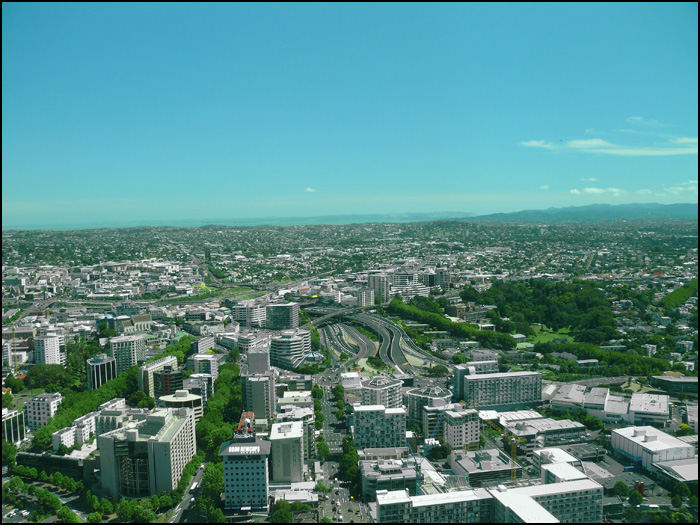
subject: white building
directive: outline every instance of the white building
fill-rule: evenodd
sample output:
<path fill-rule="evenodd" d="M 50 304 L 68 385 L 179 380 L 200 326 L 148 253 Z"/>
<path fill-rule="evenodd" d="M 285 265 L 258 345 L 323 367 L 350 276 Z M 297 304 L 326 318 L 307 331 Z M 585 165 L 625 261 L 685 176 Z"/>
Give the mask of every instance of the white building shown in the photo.
<path fill-rule="evenodd" d="M 406 394 L 408 409 L 408 420 L 409 424 L 422 424 L 423 420 L 423 407 L 429 406 L 431 407 L 444 406 L 451 403 L 452 393 L 444 388 L 437 386 L 427 386 L 420 388 L 416 388 L 409 390 Z"/>
<path fill-rule="evenodd" d="M 361 382 L 362 386 L 362 405 L 382 405 L 388 408 L 397 408 L 402 406 L 402 394 L 401 389 L 403 384 L 401 380 L 385 376 L 379 375 Z"/>
<path fill-rule="evenodd" d="M 410 496 L 408 489 L 394 491 L 376 490 L 376 504 L 370 503 L 370 513 L 373 522 L 380 523 L 470 523 L 489 522 L 493 504 L 491 495 L 485 488 L 475 489 L 415 496 Z"/>
<path fill-rule="evenodd" d="M 177 368 L 177 358 L 171 355 L 162 358 L 150 363 L 145 364 L 139 367 L 138 376 L 138 386 L 148 397 L 155 397 L 154 378 L 155 373 L 162 370 L 167 366 L 174 368 Z"/>
<path fill-rule="evenodd" d="M 60 343 L 59 336 L 42 336 L 34 338 L 34 362 L 38 364 L 52 364 L 65 365 L 65 354 L 60 349 Z"/>
<path fill-rule="evenodd" d="M 361 405 L 357 404 L 353 406 L 354 412 L 352 432 L 354 445 L 357 449 L 372 448 L 401 447 L 405 445 L 406 435 L 406 411 L 403 407 L 397 408 L 386 408 L 382 405 Z"/>
<path fill-rule="evenodd" d="M 310 338 L 310 333 L 306 330 L 297 330 L 293 331 L 284 332 L 280 335 L 272 338 L 270 346 L 270 361 L 271 365 L 290 370 L 295 369 L 302 364 L 311 351 Z"/>
<path fill-rule="evenodd" d="M 469 407 L 506 407 L 510 405 L 533 404 L 540 402 L 542 395 L 542 375 L 537 372 L 514 372 L 467 375 L 464 378 L 464 399 Z"/>
<path fill-rule="evenodd" d="M 2 408 L 2 439 L 17 445 L 23 441 L 26 437 L 25 420 L 25 412 L 14 410 L 10 410 L 7 408 Z"/>
<path fill-rule="evenodd" d="M 268 457 L 270 453 L 270 442 L 256 438 L 253 434 L 243 432 L 236 434 L 232 440 L 222 444 L 219 455 L 223 456 L 224 472 L 224 487 L 225 509 L 230 510 L 266 510 L 268 506 Z"/>
<path fill-rule="evenodd" d="M 640 393 L 634 393 L 631 397 L 628 412 L 628 421 L 634 425 L 639 425 L 652 424 L 662 426 L 670 419 L 669 412 L 669 395 L 660 395 Z"/>
<path fill-rule="evenodd" d="M 191 409 L 162 409 L 156 409 L 142 421 L 130 421 L 125 426 L 98 436 L 97 441 L 100 454 L 102 487 L 112 498 L 127 497 L 146 497 L 163 492 L 170 492 L 176 488 L 185 467 L 196 453 L 195 421 Z"/>
<path fill-rule="evenodd" d="M 198 354 L 193 356 L 194 368 L 194 373 L 200 373 L 211 374 L 214 381 L 218 378 L 218 369 L 219 363 L 217 354 Z"/>
<path fill-rule="evenodd" d="M 86 365 L 88 390 L 95 390 L 107 382 L 117 377 L 116 360 L 112 357 L 105 354 L 98 354 L 86 360 Z"/>
<path fill-rule="evenodd" d="M 254 326 L 259 327 L 264 326 L 266 319 L 266 309 L 265 305 L 252 303 L 242 303 L 232 307 L 232 315 L 233 319 L 241 324 L 250 327 Z"/>
<path fill-rule="evenodd" d="M 35 430 L 46 424 L 50 418 L 55 415 L 63 399 L 61 393 L 43 393 L 33 397 L 25 403 L 24 407 L 26 424 L 31 430 Z"/>
<path fill-rule="evenodd" d="M 201 395 L 193 394 L 185 390 L 178 390 L 173 394 L 159 397 L 156 402 L 158 407 L 173 408 L 188 408 L 192 410 L 194 415 L 195 423 L 199 421 L 203 414 L 203 398 Z"/>
<path fill-rule="evenodd" d="M 647 470 L 652 470 L 652 463 L 687 459 L 695 457 L 695 449 L 693 445 L 684 442 L 651 426 L 631 427 L 612 430 L 611 443 L 613 450 L 622 454 L 639 463 Z"/>
<path fill-rule="evenodd" d="M 389 300 L 391 288 L 390 281 L 390 277 L 384 273 L 377 274 L 372 274 L 368 275 L 368 288 L 373 291 L 375 297 L 380 297 L 382 302 L 386 302 Z"/>
<path fill-rule="evenodd" d="M 443 438 L 446 444 L 450 445 L 453 449 L 465 447 L 474 444 L 478 444 L 480 440 L 480 420 L 478 416 L 478 412 L 474 409 L 460 409 L 453 410 L 446 410 L 442 424 L 443 426 Z"/>
<path fill-rule="evenodd" d="M 117 369 L 117 374 L 120 374 L 133 366 L 137 365 L 139 361 L 144 361 L 146 357 L 146 339 L 145 335 L 133 335 L 129 336 L 112 337 L 109 342 L 111 356 L 116 359 Z"/>
<path fill-rule="evenodd" d="M 300 420 L 281 423 L 276 423 L 272 425 L 269 437 L 271 448 L 271 481 L 278 482 L 298 482 L 303 480 L 304 448 L 304 435 L 303 424 Z"/>
<path fill-rule="evenodd" d="M 314 459 L 316 451 L 315 440 L 315 414 L 313 408 L 309 407 L 286 406 L 283 411 L 276 414 L 276 421 L 280 423 L 290 421 L 298 421 L 303 423 L 304 441 L 304 460 L 309 461 Z"/>

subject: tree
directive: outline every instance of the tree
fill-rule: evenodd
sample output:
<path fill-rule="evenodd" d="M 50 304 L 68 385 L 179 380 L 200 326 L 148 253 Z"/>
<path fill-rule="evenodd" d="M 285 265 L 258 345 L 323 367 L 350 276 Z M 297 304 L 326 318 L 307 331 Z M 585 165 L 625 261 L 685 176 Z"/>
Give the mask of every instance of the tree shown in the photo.
<path fill-rule="evenodd" d="M 313 385 L 311 392 L 314 399 L 322 399 L 323 395 L 323 391 L 321 387 L 318 386 L 320 385 Z"/>
<path fill-rule="evenodd" d="M 691 494 L 690 490 L 686 484 L 682 482 L 677 482 L 674 486 L 672 490 L 672 495 L 678 495 L 682 498 L 688 498 Z"/>
<path fill-rule="evenodd" d="M 629 488 L 626 483 L 622 481 L 618 481 L 615 485 L 613 489 L 613 492 L 618 496 L 622 498 L 628 497 L 629 493 Z"/>
<path fill-rule="evenodd" d="M 3 408 L 7 408 L 11 407 L 14 400 L 13 396 L 12 396 L 11 392 L 4 392 L 2 395 L 2 406 Z"/>
<path fill-rule="evenodd" d="M 636 490 L 634 490 L 630 495 L 628 499 L 629 502 L 633 507 L 638 505 L 642 503 L 643 499 L 643 496 Z"/>
<path fill-rule="evenodd" d="M 682 505 L 682 498 L 677 494 L 671 498 L 671 502 L 674 508 L 680 508 Z"/>
<path fill-rule="evenodd" d="M 15 378 L 11 373 L 5 378 L 4 382 L 5 386 L 11 389 L 12 393 L 17 393 L 25 389 L 24 380 Z"/>
<path fill-rule="evenodd" d="M 101 523 L 102 521 L 102 515 L 98 512 L 93 512 L 88 515 L 88 523 Z"/>
<path fill-rule="evenodd" d="M 17 449 L 15 445 L 3 439 L 2 442 L 2 465 L 9 465 L 15 463 L 17 453 Z"/>
<path fill-rule="evenodd" d="M 433 367 L 427 372 L 427 376 L 434 377 L 445 377 L 445 376 L 449 375 L 449 370 L 446 366 L 442 365 L 437 365 Z"/>
<path fill-rule="evenodd" d="M 330 449 L 328 445 L 324 441 L 317 444 L 317 452 L 320 460 L 322 461 L 326 461 L 330 455 Z"/>

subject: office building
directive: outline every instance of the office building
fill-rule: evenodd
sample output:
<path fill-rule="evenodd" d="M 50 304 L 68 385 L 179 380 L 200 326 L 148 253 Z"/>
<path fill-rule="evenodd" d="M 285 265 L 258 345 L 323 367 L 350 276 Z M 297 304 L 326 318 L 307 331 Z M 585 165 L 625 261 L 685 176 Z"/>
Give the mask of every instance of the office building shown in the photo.
<path fill-rule="evenodd" d="M 153 372 L 153 385 L 154 389 L 153 396 L 156 399 L 162 396 L 167 395 L 174 394 L 176 390 L 183 389 L 183 373 L 175 367 L 170 365 L 166 365 L 161 369 Z M 206 398 L 208 396 L 202 396 Z"/>
<path fill-rule="evenodd" d="M 28 400 L 24 406 L 26 426 L 31 430 L 35 430 L 46 424 L 50 418 L 55 415 L 64 397 L 59 393 L 43 393 L 35 396 Z"/>
<path fill-rule="evenodd" d="M 192 410 L 194 415 L 195 423 L 199 421 L 203 414 L 203 399 L 201 395 L 192 394 L 186 390 L 178 390 L 173 394 L 159 397 L 156 402 L 158 407 L 171 408 L 188 408 Z"/>
<path fill-rule="evenodd" d="M 374 290 L 362 288 L 356 292 L 356 294 L 358 301 L 358 306 L 362 307 L 365 306 L 370 306 L 374 305 Z"/>
<path fill-rule="evenodd" d="M 368 288 L 373 291 L 375 297 L 380 297 L 382 302 L 387 302 L 390 298 L 390 279 L 388 275 L 384 273 L 380 273 L 378 274 L 372 274 L 368 275 Z"/>
<path fill-rule="evenodd" d="M 266 374 L 270 369 L 270 361 L 269 348 L 265 347 L 255 347 L 248 350 L 247 356 L 248 374 Z"/>
<path fill-rule="evenodd" d="M 257 439 L 254 434 L 247 431 L 240 431 L 235 434 L 233 439 L 222 444 L 218 455 L 223 456 L 224 472 L 224 505 L 227 510 L 268 510 L 268 457 L 270 453 L 271 445 L 269 441 Z"/>
<path fill-rule="evenodd" d="M 492 408 L 506 408 L 510 406 L 538 404 L 541 400 L 542 392 L 542 376 L 539 372 L 515 372 L 465 375 L 464 380 L 464 399 L 469 407 Z"/>
<path fill-rule="evenodd" d="M 62 352 L 60 347 L 59 336 L 50 335 L 52 336 L 40 336 L 34 338 L 34 362 L 38 364 L 50 364 L 65 365 L 65 353 Z"/>
<path fill-rule="evenodd" d="M 407 391 L 406 395 L 408 410 L 408 425 L 416 424 L 419 425 L 423 423 L 423 407 L 428 406 L 434 407 L 447 405 L 451 403 L 452 393 L 444 388 L 437 386 L 428 386 L 420 388 L 415 388 Z"/>
<path fill-rule="evenodd" d="M 293 370 L 301 365 L 310 353 L 310 332 L 303 330 L 295 330 L 297 331 L 284 332 L 280 335 L 272 338 L 270 346 L 270 361 L 271 365 L 289 370 Z"/>
<path fill-rule="evenodd" d="M 651 425 L 663 426 L 670 420 L 669 409 L 669 395 L 660 395 L 641 393 L 634 393 L 631 397 L 628 412 L 628 421 L 634 425 L 639 426 L 652 424 Z"/>
<path fill-rule="evenodd" d="M 253 349 L 262 351 L 264 349 L 269 351 L 270 343 L 272 335 L 269 333 L 261 333 L 248 332 L 238 335 L 237 346 L 241 353 L 245 354 L 255 350 Z"/>
<path fill-rule="evenodd" d="M 177 358 L 171 355 L 140 366 L 138 372 L 138 386 L 147 396 L 155 398 L 154 377 L 154 373 L 163 369 L 167 366 L 172 368 L 177 367 Z"/>
<path fill-rule="evenodd" d="M 207 337 L 202 337 L 192 342 L 190 348 L 191 353 L 195 354 L 204 354 L 207 350 L 215 348 L 215 336 L 205 336 Z"/>
<path fill-rule="evenodd" d="M 299 313 L 299 303 L 290 302 L 283 304 L 268 304 L 266 307 L 266 328 L 274 330 L 285 330 L 296 329 L 299 325 L 298 321 Z"/>
<path fill-rule="evenodd" d="M 263 327 L 266 321 L 266 313 L 267 311 L 265 305 L 250 303 L 242 303 L 232 307 L 232 316 L 234 320 L 247 327 Z"/>
<path fill-rule="evenodd" d="M 214 393 L 214 384 L 213 377 L 209 374 L 196 374 L 192 373 L 188 378 L 183 380 L 183 384 L 182 389 L 186 390 L 193 394 L 202 396 L 203 405 L 206 406 L 208 400 Z"/>
<path fill-rule="evenodd" d="M 517 447 L 529 455 L 536 448 L 540 448 L 544 446 L 577 442 L 584 440 L 586 436 L 586 429 L 584 425 L 580 423 L 566 419 L 562 420 L 556 420 L 548 418 L 542 418 L 525 421 L 506 423 L 503 428 L 516 437 L 520 442 Z"/>
<path fill-rule="evenodd" d="M 116 360 L 112 357 L 105 354 L 99 354 L 86 360 L 86 366 L 88 390 L 95 390 L 107 382 L 117 377 Z"/>
<path fill-rule="evenodd" d="M 652 376 L 651 381 L 651 385 L 668 392 L 698 392 L 698 376 L 661 376 Z"/>
<path fill-rule="evenodd" d="M 388 376 L 378 375 L 361 382 L 362 405 L 382 405 L 388 408 L 397 408 L 402 406 L 402 381 Z"/>
<path fill-rule="evenodd" d="M 361 496 L 363 501 L 370 501 L 375 499 L 376 491 L 381 490 L 393 491 L 398 490 L 408 490 L 409 495 L 416 495 L 417 487 L 421 480 L 420 467 L 416 468 L 416 461 L 413 457 L 406 459 L 393 459 L 367 460 L 359 462 L 359 467 L 361 483 Z"/>
<path fill-rule="evenodd" d="M 422 422 L 421 420 L 423 436 L 427 439 L 431 438 L 441 440 L 444 438 L 444 422 L 446 410 L 447 411 L 451 409 L 456 410 L 463 407 L 458 403 L 448 403 L 448 404 L 436 406 L 425 406 L 422 410 Z"/>
<path fill-rule="evenodd" d="M 405 445 L 406 435 L 406 411 L 403 407 L 397 408 L 386 408 L 382 405 L 357 405 L 353 406 L 354 410 L 352 432 L 354 445 L 357 449 L 372 448 L 400 447 Z"/>
<path fill-rule="evenodd" d="M 298 421 L 303 424 L 304 442 L 304 460 L 309 461 L 313 460 L 316 454 L 315 437 L 315 414 L 312 407 L 285 406 L 282 412 L 276 413 L 276 421 L 280 423 L 292 421 Z"/>
<path fill-rule="evenodd" d="M 146 339 L 145 335 L 132 335 L 130 336 L 121 336 L 111 338 L 109 342 L 110 352 L 111 356 L 116 359 L 117 371 L 118 375 L 136 365 L 141 361 L 145 361 L 146 351 Z"/>
<path fill-rule="evenodd" d="M 2 439 L 14 444 L 17 445 L 23 441 L 26 437 L 25 420 L 25 415 L 24 411 L 10 410 L 7 408 L 2 408 Z"/>
<path fill-rule="evenodd" d="M 258 418 L 272 419 L 276 408 L 275 382 L 272 373 L 266 374 L 250 375 L 242 377 L 242 400 L 244 410 L 248 410 L 254 412 Z"/>
<path fill-rule="evenodd" d="M 492 486 L 510 480 L 514 469 L 518 478 L 522 476 L 522 467 L 516 463 L 503 451 L 496 449 L 472 451 L 457 450 L 450 452 L 449 463 L 453 471 L 458 475 L 467 477 L 470 487 L 476 487 Z"/>
<path fill-rule="evenodd" d="M 269 437 L 271 448 L 270 456 L 271 464 L 271 482 L 296 482 L 303 481 L 304 447 L 304 437 L 303 424 L 300 420 L 281 423 L 276 423 L 272 425 Z"/>
<path fill-rule="evenodd" d="M 213 378 L 214 382 L 218 377 L 218 371 L 219 363 L 218 359 L 220 356 L 216 354 L 198 354 L 193 356 L 194 370 L 195 373 L 199 373 L 210 374 Z"/>
<path fill-rule="evenodd" d="M 613 429 L 611 435 L 611 445 L 614 451 L 623 455 L 642 465 L 646 470 L 652 470 L 652 464 L 692 458 L 696 455 L 694 446 L 653 427 L 649 426 L 632 426 L 619 429 Z"/>
<path fill-rule="evenodd" d="M 161 409 L 156 409 L 141 421 L 130 421 L 125 426 L 98 436 L 97 441 L 100 454 L 102 488 L 112 497 L 117 499 L 121 496 L 130 497 L 147 497 L 163 492 L 169 492 L 176 489 L 184 468 L 196 453 L 195 421 L 191 409 Z"/>

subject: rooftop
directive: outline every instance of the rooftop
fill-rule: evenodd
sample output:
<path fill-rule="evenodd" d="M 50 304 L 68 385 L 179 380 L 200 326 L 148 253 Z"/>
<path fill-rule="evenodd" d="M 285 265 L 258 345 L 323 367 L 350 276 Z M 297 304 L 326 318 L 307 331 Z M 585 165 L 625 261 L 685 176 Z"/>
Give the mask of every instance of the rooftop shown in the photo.
<path fill-rule="evenodd" d="M 512 377 L 535 376 L 541 376 L 540 372 L 522 371 L 517 372 L 490 373 L 484 374 L 477 374 L 469 375 L 465 376 L 465 380 L 470 381 L 490 379 L 507 378 Z"/>
<path fill-rule="evenodd" d="M 693 446 L 682 441 L 666 433 L 651 426 L 643 426 L 635 427 L 633 426 L 620 429 L 616 429 L 612 430 L 613 435 L 618 434 L 638 444 L 643 448 L 651 452 L 655 452 L 671 448 L 679 447 L 684 448 L 688 447 L 693 448 Z"/>
<path fill-rule="evenodd" d="M 272 440 L 299 438 L 303 437 L 303 422 L 299 421 L 292 421 L 290 422 L 272 424 L 269 439 Z"/>

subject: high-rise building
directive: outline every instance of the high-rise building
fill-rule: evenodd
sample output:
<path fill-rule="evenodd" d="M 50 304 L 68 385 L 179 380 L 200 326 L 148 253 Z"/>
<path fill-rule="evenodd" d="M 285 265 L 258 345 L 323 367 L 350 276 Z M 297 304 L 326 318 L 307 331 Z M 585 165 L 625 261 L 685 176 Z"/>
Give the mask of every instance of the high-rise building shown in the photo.
<path fill-rule="evenodd" d="M 355 404 L 354 409 L 353 420 L 353 441 L 356 449 L 373 448 L 398 447 L 405 446 L 406 434 L 406 411 L 403 407 L 397 408 L 386 408 L 382 405 L 363 405 Z"/>
<path fill-rule="evenodd" d="M 463 364 L 455 365 L 452 379 L 453 397 L 456 402 L 464 399 L 464 377 L 468 375 L 494 373 L 498 373 L 499 369 L 498 362 L 497 360 L 488 360 L 484 361 L 474 361 Z"/>
<path fill-rule="evenodd" d="M 234 320 L 247 327 L 260 327 L 264 326 L 266 319 L 266 305 L 250 303 L 242 303 L 232 307 L 232 316 Z"/>
<path fill-rule="evenodd" d="M 147 497 L 163 492 L 170 492 L 176 488 L 186 465 L 196 453 L 195 417 L 190 409 L 160 409 L 155 410 L 142 421 L 130 421 L 125 426 L 98 436 L 97 441 L 100 454 L 102 487 L 112 498 L 127 497 Z"/>
<path fill-rule="evenodd" d="M 378 375 L 362 382 L 362 405 L 382 405 L 388 408 L 397 408 L 402 406 L 402 397 L 401 393 L 402 381 L 388 376 Z"/>
<path fill-rule="evenodd" d="M 368 286 L 374 293 L 374 297 L 380 297 L 382 302 L 387 302 L 390 297 L 390 279 L 388 275 L 384 273 L 380 273 L 378 274 L 372 274 L 368 275 Z"/>
<path fill-rule="evenodd" d="M 95 390 L 105 383 L 117 377 L 116 366 L 116 359 L 105 354 L 98 354 L 86 360 L 87 380 L 88 390 Z"/>
<path fill-rule="evenodd" d="M 176 390 L 183 389 L 183 375 L 181 371 L 172 366 L 166 365 L 161 369 L 153 372 L 153 380 L 154 390 L 153 397 L 156 399 L 162 396 L 167 395 L 174 394 Z"/>
<path fill-rule="evenodd" d="M 172 367 L 177 367 L 177 357 L 170 355 L 149 363 L 144 364 L 139 367 L 138 374 L 138 386 L 147 396 L 155 398 L 154 377 L 154 373 L 163 369 L 167 366 Z"/>
<path fill-rule="evenodd" d="M 426 386 L 428 387 L 415 388 L 408 391 L 406 395 L 408 407 L 408 420 L 409 424 L 422 424 L 423 420 L 423 407 L 428 406 L 444 406 L 451 403 L 452 393 L 446 389 L 438 386 Z"/>
<path fill-rule="evenodd" d="M 275 386 L 275 382 L 273 373 L 242 376 L 242 400 L 244 409 L 254 412 L 258 417 L 263 418 L 272 419 L 275 412 L 276 403 Z"/>
<path fill-rule="evenodd" d="M 277 330 L 284 330 L 295 329 L 298 327 L 299 307 L 298 303 L 291 302 L 283 304 L 268 304 L 266 307 L 266 328 Z"/>
<path fill-rule="evenodd" d="M 144 361 L 146 354 L 146 339 L 145 335 L 133 335 L 129 336 L 112 337 L 109 342 L 111 355 L 116 359 L 117 367 L 117 374 L 120 374 L 133 366 L 137 365 L 139 361 Z"/>
<path fill-rule="evenodd" d="M 298 421 L 303 423 L 304 439 L 304 461 L 314 460 L 316 451 L 315 440 L 315 414 L 312 407 L 305 407 L 287 406 L 283 411 L 276 414 L 276 421 L 280 423 L 291 421 Z"/>
<path fill-rule="evenodd" d="M 42 336 L 34 338 L 34 362 L 38 364 L 52 364 L 65 365 L 65 354 L 60 349 L 59 336 Z"/>
<path fill-rule="evenodd" d="M 443 422 L 443 440 L 454 449 L 480 443 L 480 420 L 478 416 L 478 412 L 474 409 L 460 409 L 446 411 Z"/>
<path fill-rule="evenodd" d="M 246 508 L 253 510 L 266 510 L 268 506 L 268 457 L 270 453 L 271 446 L 269 441 L 257 439 L 253 433 L 242 430 L 234 435 L 233 439 L 222 444 L 218 455 L 223 456 L 224 472 L 224 505 L 227 510 L 239 510 Z"/>
<path fill-rule="evenodd" d="M 272 425 L 269 437 L 271 448 L 271 481 L 278 482 L 298 482 L 303 481 L 304 447 L 303 423 L 299 421 L 290 421 L 292 422 L 276 423 Z"/>
<path fill-rule="evenodd" d="M 521 371 L 523 372 L 492 373 L 488 374 L 473 374 L 464 376 L 464 399 L 469 407 L 482 407 L 505 408 L 515 405 L 532 405 L 541 401 L 542 391 L 542 375 L 537 372 Z"/>
<path fill-rule="evenodd" d="M 200 420 L 203 414 L 203 400 L 201 395 L 192 394 L 186 390 L 178 390 L 173 394 L 159 397 L 156 402 L 158 407 L 173 408 L 188 408 L 193 410 L 195 423 Z"/>
<path fill-rule="evenodd" d="M 197 354 L 193 356 L 194 368 L 194 373 L 202 373 L 211 374 L 215 382 L 218 377 L 218 367 L 219 363 L 217 354 Z"/>
<path fill-rule="evenodd" d="M 280 335 L 272 338 L 270 348 L 270 361 L 271 365 L 290 370 L 296 369 L 302 364 L 310 352 L 310 333 L 306 330 L 297 330 L 293 331 L 284 332 Z"/>
<path fill-rule="evenodd" d="M 25 413 L 20 411 L 3 408 L 2 411 L 2 439 L 7 441 L 16 445 L 23 441 L 26 435 L 25 422 Z"/>
<path fill-rule="evenodd" d="M 370 306 L 374 305 L 374 290 L 363 288 L 357 291 L 358 306 Z"/>
<path fill-rule="evenodd" d="M 215 348 L 215 340 L 214 336 L 205 336 L 207 337 L 202 337 L 196 340 L 191 343 L 190 348 L 191 352 L 195 354 L 200 354 L 206 352 L 207 350 Z"/>
<path fill-rule="evenodd" d="M 24 406 L 26 426 L 32 430 L 35 430 L 46 424 L 50 418 L 55 415 L 64 397 L 59 393 L 43 393 L 35 396 L 28 400 Z"/>
<path fill-rule="evenodd" d="M 269 348 L 265 347 L 254 347 L 249 350 L 247 354 L 247 358 L 248 372 L 251 374 L 264 374 L 270 370 L 270 359 Z"/>

